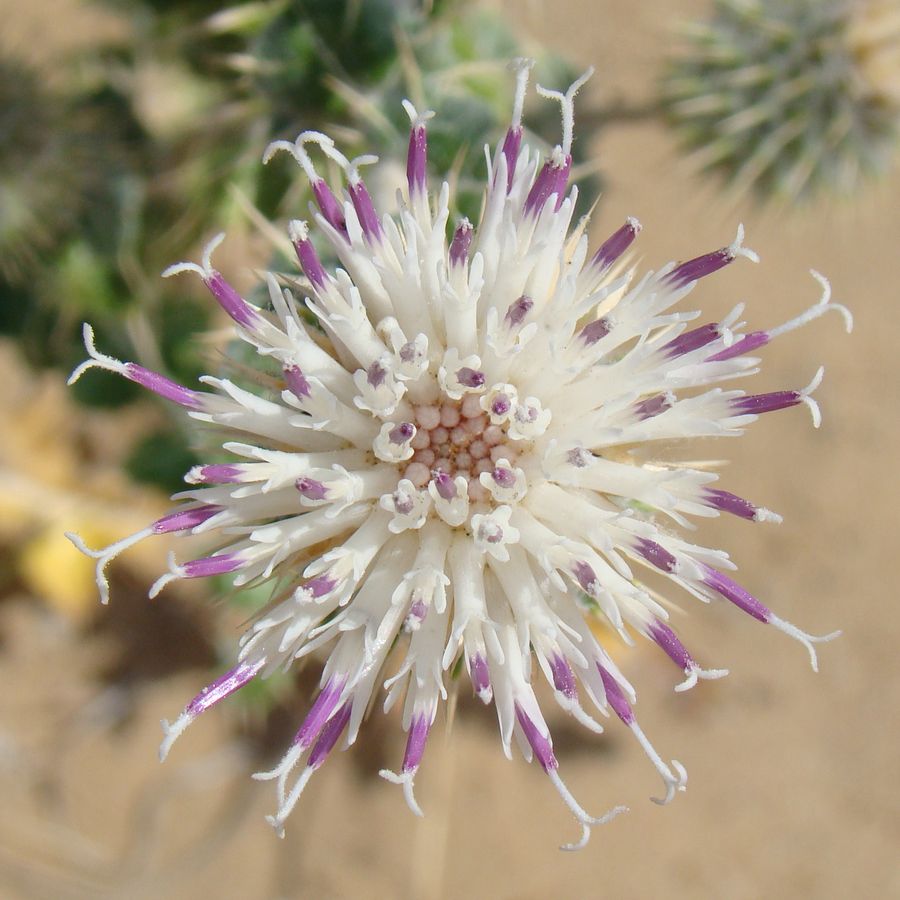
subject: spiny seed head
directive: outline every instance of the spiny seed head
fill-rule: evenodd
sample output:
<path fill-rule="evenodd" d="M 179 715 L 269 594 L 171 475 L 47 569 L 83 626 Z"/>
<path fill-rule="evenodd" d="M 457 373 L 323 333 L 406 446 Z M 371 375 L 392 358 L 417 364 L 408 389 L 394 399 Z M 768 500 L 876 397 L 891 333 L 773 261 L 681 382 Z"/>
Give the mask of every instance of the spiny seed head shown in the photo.
<path fill-rule="evenodd" d="M 669 62 L 662 86 L 666 114 L 700 169 L 721 171 L 739 192 L 751 189 L 762 199 L 806 200 L 820 193 L 851 194 L 863 176 L 885 172 L 897 147 L 900 113 L 900 16 L 894 2 L 850 3 L 839 0 L 717 0 L 712 18 L 684 28 L 685 48 Z"/>

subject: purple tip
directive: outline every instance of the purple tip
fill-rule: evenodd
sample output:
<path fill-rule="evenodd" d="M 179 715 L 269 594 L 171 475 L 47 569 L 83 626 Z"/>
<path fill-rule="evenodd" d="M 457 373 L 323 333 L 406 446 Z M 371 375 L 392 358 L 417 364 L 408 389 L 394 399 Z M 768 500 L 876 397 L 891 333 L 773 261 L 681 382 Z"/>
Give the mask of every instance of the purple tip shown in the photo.
<path fill-rule="evenodd" d="M 473 235 L 473 227 L 469 221 L 465 219 L 457 225 L 451 243 L 449 251 L 449 260 L 451 266 L 463 264 L 467 259 L 470 246 Z"/>
<path fill-rule="evenodd" d="M 766 331 L 757 331 L 751 332 L 734 341 L 732 345 L 707 358 L 707 362 L 725 361 L 744 354 L 749 353 L 769 343 L 770 337 Z"/>
<path fill-rule="evenodd" d="M 215 555 L 190 561 L 183 564 L 182 569 L 185 577 L 189 578 L 204 577 L 231 573 L 241 568 L 245 563 L 243 559 L 236 554 L 226 553 L 219 555 Z"/>
<path fill-rule="evenodd" d="M 506 159 L 507 165 L 507 194 L 511 189 L 513 182 L 523 134 L 523 130 L 521 126 L 513 126 L 507 131 L 501 151 Z"/>
<path fill-rule="evenodd" d="M 309 382 L 300 368 L 295 365 L 291 365 L 284 368 L 283 372 L 288 389 L 299 399 L 305 399 L 311 397 L 311 387 Z"/>
<path fill-rule="evenodd" d="M 636 417 L 642 421 L 659 415 L 672 407 L 673 403 L 671 395 L 667 393 L 663 393 L 654 396 L 635 404 L 633 408 Z"/>
<path fill-rule="evenodd" d="M 694 666 L 694 661 L 673 630 L 660 620 L 656 619 L 650 624 L 648 629 L 651 637 L 658 645 L 681 670 L 687 671 Z"/>
<path fill-rule="evenodd" d="M 385 382 L 387 371 L 380 362 L 376 361 L 371 364 L 367 370 L 367 383 L 374 388 L 378 388 Z"/>
<path fill-rule="evenodd" d="M 610 326 L 608 321 L 604 316 L 589 323 L 581 330 L 580 335 L 581 339 L 589 346 L 595 344 L 609 333 Z"/>
<path fill-rule="evenodd" d="M 224 278 L 218 271 L 213 270 L 203 280 L 224 311 L 239 325 L 245 327 L 255 327 L 259 322 L 259 315 Z"/>
<path fill-rule="evenodd" d="M 623 723 L 630 725 L 634 720 L 634 715 L 630 705 L 626 699 L 623 692 L 615 678 L 598 662 L 597 667 L 603 683 L 607 701 L 613 710 Z"/>
<path fill-rule="evenodd" d="M 348 185 L 348 189 L 352 203 L 355 209 L 365 236 L 371 241 L 381 239 L 382 229 L 370 195 L 362 179 Z"/>
<path fill-rule="evenodd" d="M 410 195 L 417 192 L 425 193 L 426 185 L 427 147 L 427 134 L 425 126 L 421 124 L 416 124 L 411 128 L 408 148 L 407 171 L 407 177 Z"/>
<path fill-rule="evenodd" d="M 350 718 L 352 707 L 352 701 L 348 700 L 335 715 L 326 722 L 317 741 L 307 760 L 307 767 L 317 769 L 322 765 L 340 737 Z"/>
<path fill-rule="evenodd" d="M 552 673 L 554 686 L 556 690 L 560 692 L 569 699 L 574 699 L 577 695 L 577 689 L 575 677 L 570 665 L 564 657 L 555 654 L 548 660 Z"/>
<path fill-rule="evenodd" d="M 415 434 L 415 428 L 412 423 L 404 422 L 399 424 L 389 431 L 388 436 L 391 442 L 397 445 L 401 445 L 407 442 L 413 438 Z"/>
<path fill-rule="evenodd" d="M 740 585 L 721 572 L 707 565 L 702 565 L 704 572 L 703 582 L 746 613 L 764 623 L 768 622 L 771 614 L 767 608 Z"/>
<path fill-rule="evenodd" d="M 550 738 L 541 734 L 536 726 L 517 702 L 515 706 L 516 718 L 535 755 L 545 772 L 557 769 L 558 763 L 554 755 Z"/>
<path fill-rule="evenodd" d="M 303 271 L 309 281 L 316 289 L 320 289 L 325 283 L 327 276 L 317 253 L 311 241 L 304 239 L 297 239 L 293 243 L 298 260 Z"/>
<path fill-rule="evenodd" d="M 327 572 L 314 577 L 303 585 L 303 589 L 311 594 L 313 598 L 320 598 L 330 593 L 337 586 L 337 580 L 331 577 Z"/>
<path fill-rule="evenodd" d="M 483 386 L 485 382 L 485 376 L 483 372 L 467 367 L 462 367 L 456 373 L 456 377 L 459 383 L 470 388 L 478 388 Z"/>
<path fill-rule="evenodd" d="M 521 325 L 529 311 L 533 308 L 534 300 L 526 295 L 522 295 L 510 305 L 506 313 L 505 320 L 509 327 L 516 327 Z"/>
<path fill-rule="evenodd" d="M 597 589 L 597 577 L 595 572 L 591 566 L 586 562 L 582 561 L 576 561 L 572 567 L 572 571 L 581 587 L 587 594 L 592 595 Z"/>
<path fill-rule="evenodd" d="M 449 502 L 456 498 L 456 487 L 449 474 L 442 470 L 437 469 L 432 472 L 432 480 L 440 497 Z"/>
<path fill-rule="evenodd" d="M 506 415 L 509 411 L 511 407 L 511 403 L 507 396 L 500 394 L 491 401 L 491 410 L 494 415 L 501 416 Z"/>
<path fill-rule="evenodd" d="M 745 519 L 754 520 L 758 509 L 753 503 L 730 492 L 718 489 L 706 488 L 703 499 L 709 506 Z"/>
<path fill-rule="evenodd" d="M 190 409 L 199 409 L 202 405 L 202 394 L 182 386 L 164 376 L 147 369 L 135 363 L 128 362 L 125 366 L 124 374 L 129 379 L 162 397 Z"/>
<path fill-rule="evenodd" d="M 323 178 L 312 182 L 312 190 L 316 201 L 325 219 L 338 231 L 346 236 L 346 222 L 342 207 Z"/>
<path fill-rule="evenodd" d="M 428 612 L 428 607 L 420 596 L 416 598 L 411 605 L 408 612 L 408 618 L 420 623 L 424 620 Z"/>
<path fill-rule="evenodd" d="M 662 346 L 660 351 L 669 357 L 674 358 L 691 352 L 701 348 L 718 339 L 721 335 L 718 323 L 709 323 L 689 331 L 685 332 Z"/>
<path fill-rule="evenodd" d="M 587 466 L 593 458 L 593 454 L 589 451 L 582 447 L 573 447 L 567 452 L 566 456 L 567 462 L 577 468 L 583 468 Z"/>
<path fill-rule="evenodd" d="M 243 474 L 243 467 L 239 465 L 229 464 L 211 464 L 202 466 L 197 471 L 194 477 L 197 482 L 208 484 L 218 484 L 239 483 Z"/>
<path fill-rule="evenodd" d="M 503 467 L 495 467 L 492 473 L 493 479 L 498 486 L 509 489 L 515 487 L 516 481 L 515 475 L 510 469 Z"/>
<path fill-rule="evenodd" d="M 624 225 L 620 228 L 600 246 L 592 259 L 591 264 L 601 270 L 609 268 L 632 244 L 641 229 L 640 223 L 635 218 L 628 218 Z"/>
<path fill-rule="evenodd" d="M 152 524 L 152 531 L 157 534 L 173 533 L 178 531 L 189 530 L 201 524 L 222 511 L 222 507 L 213 505 L 205 505 L 197 507 L 177 510 L 164 516 Z"/>
<path fill-rule="evenodd" d="M 757 415 L 791 407 L 801 402 L 803 396 L 800 392 L 791 390 L 741 397 L 729 401 L 730 408 L 737 414 L 752 414 Z"/>
<path fill-rule="evenodd" d="M 219 702 L 248 683 L 263 667 L 265 660 L 261 660 L 251 664 L 242 663 L 228 671 L 200 691 L 186 707 L 185 711 L 191 718 L 195 717 Z"/>
<path fill-rule="evenodd" d="M 725 248 L 700 256 L 680 264 L 667 276 L 667 280 L 676 288 L 681 288 L 715 272 L 732 262 L 735 258 L 735 252 L 730 248 Z"/>
<path fill-rule="evenodd" d="M 317 501 L 323 501 L 327 499 L 328 494 L 326 486 L 320 481 L 306 477 L 300 477 L 295 482 L 295 487 L 302 496 L 310 500 Z"/>
<path fill-rule="evenodd" d="M 562 166 L 555 164 L 551 158 L 546 162 L 534 182 L 525 203 L 525 212 L 537 215 L 541 212 L 550 197 L 556 195 L 554 210 L 558 211 L 562 204 L 564 197 L 572 162 L 571 155 L 566 155 L 565 160 Z"/>
<path fill-rule="evenodd" d="M 491 689 L 491 685 L 488 664 L 486 658 L 479 653 L 469 659 L 469 670 L 470 676 L 475 692 L 482 696 L 487 696 Z"/>
<path fill-rule="evenodd" d="M 641 538 L 637 538 L 635 548 L 637 552 L 653 565 L 662 570 L 670 573 L 675 571 L 676 567 L 676 557 L 659 544 L 651 540 Z"/>
<path fill-rule="evenodd" d="M 418 714 L 413 716 L 408 736 L 402 767 L 403 772 L 415 771 L 419 767 L 424 751 L 430 727 L 430 723 L 426 715 Z"/>
<path fill-rule="evenodd" d="M 318 695 L 296 734 L 293 743 L 305 749 L 310 746 L 320 733 L 325 723 L 330 717 L 341 697 L 346 681 L 345 679 L 329 679 Z"/>

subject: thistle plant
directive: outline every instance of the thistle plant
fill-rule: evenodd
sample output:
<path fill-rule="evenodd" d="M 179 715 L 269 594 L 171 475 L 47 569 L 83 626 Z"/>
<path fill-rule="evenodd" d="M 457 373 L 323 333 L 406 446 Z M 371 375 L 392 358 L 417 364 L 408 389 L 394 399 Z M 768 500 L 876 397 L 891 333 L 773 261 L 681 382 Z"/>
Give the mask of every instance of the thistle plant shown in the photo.
<path fill-rule="evenodd" d="M 215 267 L 224 236 L 215 237 L 199 260 L 174 264 L 165 275 L 198 278 L 232 321 L 258 372 L 252 384 L 207 375 L 197 389 L 102 352 L 86 324 L 87 360 L 72 373 L 72 382 L 94 367 L 112 371 L 180 406 L 199 428 L 223 437 L 224 456 L 192 468 L 171 512 L 105 549 L 94 550 L 73 534 L 74 544 L 97 561 L 97 585 L 107 601 L 106 567 L 121 551 L 158 535 L 208 535 L 213 551 L 188 561 L 174 557 L 150 595 L 179 580 L 228 576 L 235 585 L 269 585 L 269 602 L 257 610 L 240 643 L 237 662 L 200 692 L 164 730 L 162 758 L 195 719 L 234 692 L 306 659 L 325 656 L 319 691 L 278 766 L 255 777 L 276 784 L 277 806 L 269 821 L 280 834 L 311 778 L 341 741 L 352 745 L 383 686 L 385 709 L 400 705 L 407 742 L 399 767 L 380 774 L 401 787 L 411 811 L 422 814 L 413 787 L 439 712 L 466 672 L 474 694 L 496 712 L 503 751 L 511 757 L 513 740 L 528 760 L 536 759 L 578 824 L 578 836 L 566 849 L 584 847 L 592 827 L 623 812 L 624 807 L 591 816 L 565 786 L 542 707 L 549 698 L 591 732 L 602 731 L 597 715 L 620 720 L 664 782 L 658 803 L 668 803 L 687 786 L 685 767 L 658 752 L 634 713 L 635 689 L 590 625 L 599 621 L 626 643 L 645 639 L 673 661 L 683 690 L 727 674 L 690 651 L 668 622 L 672 594 L 725 601 L 750 618 L 802 643 L 815 669 L 817 638 L 783 618 L 735 581 L 727 553 L 690 542 L 681 530 L 696 518 L 732 515 L 756 523 L 778 523 L 777 514 L 718 485 L 718 475 L 669 455 L 673 445 L 699 438 L 737 436 L 762 415 L 803 406 L 818 426 L 821 368 L 806 386 L 756 394 L 735 386 L 757 371 L 762 347 L 833 310 L 852 324 L 820 275 L 821 300 L 782 325 L 746 332 L 738 305 L 723 321 L 696 325 L 698 313 L 678 308 L 700 279 L 758 257 L 744 245 L 743 229 L 724 247 L 638 276 L 626 257 L 641 227 L 633 217 L 595 248 L 575 215 L 578 188 L 570 187 L 575 95 L 588 73 L 564 91 L 537 90 L 562 116 L 560 141 L 544 155 L 524 140 L 522 116 L 531 65 L 518 61 L 512 121 L 488 157 L 480 218 L 450 222 L 451 188 L 427 176 L 432 112 L 404 103 L 410 126 L 399 213 L 381 214 L 366 183 L 374 157 L 349 158 L 319 130 L 272 143 L 265 154 L 296 160 L 315 200 L 311 221 L 292 220 L 287 231 L 302 274 L 265 278 L 266 306 L 249 303 Z M 656 578 L 669 585 L 665 597 L 649 585 Z M 324 178 L 325 164 L 340 174 L 340 182 Z"/>
<path fill-rule="evenodd" d="M 738 192 L 751 189 L 761 198 L 775 198 L 791 202 L 831 193 L 847 196 L 856 190 L 865 176 L 883 174 L 895 156 L 900 125 L 900 13 L 894 3 L 871 0 L 716 0 L 713 17 L 684 27 L 684 50 L 670 61 L 662 85 L 664 110 L 700 170 L 719 170 Z"/>

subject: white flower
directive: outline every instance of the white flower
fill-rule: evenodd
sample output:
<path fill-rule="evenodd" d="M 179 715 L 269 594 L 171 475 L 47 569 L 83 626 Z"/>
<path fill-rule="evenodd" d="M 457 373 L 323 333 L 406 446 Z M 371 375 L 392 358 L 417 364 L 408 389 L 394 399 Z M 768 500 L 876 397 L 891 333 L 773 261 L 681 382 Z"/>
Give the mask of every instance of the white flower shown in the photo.
<path fill-rule="evenodd" d="M 504 142 L 490 157 L 483 216 L 476 227 L 464 219 L 447 242 L 449 188 L 430 195 L 426 182 L 426 118 L 409 107 L 412 120 L 405 205 L 396 216 L 378 216 L 358 171 L 323 135 L 306 133 L 269 150 L 288 149 L 302 165 L 318 204 L 317 231 L 342 268 L 326 272 L 302 222 L 289 230 L 306 280 L 307 304 L 328 338 L 310 336 L 295 298 L 269 279 L 272 313 L 247 303 L 212 266 L 210 245 L 200 265 L 180 264 L 165 274 L 194 270 L 234 321 L 239 337 L 283 366 L 285 391 L 264 397 L 208 377 L 209 391 L 189 390 L 137 365 L 101 355 L 84 329 L 90 359 L 73 373 L 73 380 L 92 365 L 114 370 L 180 405 L 197 421 L 240 433 L 244 442 L 224 444 L 234 461 L 196 467 L 173 513 L 103 551 L 83 550 L 98 558 L 97 577 L 105 598 L 104 566 L 120 551 L 149 534 L 203 532 L 218 537 L 218 550 L 203 558 L 177 564 L 154 585 L 154 594 L 172 580 L 232 572 L 239 585 L 277 577 L 274 603 L 253 622 L 241 642 L 238 664 L 199 694 L 167 729 L 161 755 L 194 718 L 233 691 L 320 649 L 328 652 L 319 692 L 280 766 L 257 777 L 277 780 L 278 808 L 271 820 L 279 832 L 310 778 L 340 739 L 351 745 L 385 670 L 398 671 L 386 684 L 388 707 L 402 697 L 407 746 L 399 773 L 381 773 L 402 785 L 411 809 L 419 813 L 412 787 L 434 719 L 462 659 L 477 695 L 496 709 L 504 751 L 509 755 L 514 736 L 527 757 L 535 756 L 582 827 L 580 847 L 593 826 L 623 811 L 619 806 L 598 819 L 587 814 L 564 786 L 536 691 L 539 671 L 562 708 L 594 731 L 602 730 L 587 710 L 621 719 L 664 779 L 664 803 L 685 787 L 686 771 L 657 753 L 634 718 L 634 690 L 599 642 L 588 620 L 602 617 L 630 643 L 635 632 L 657 644 L 685 675 L 677 691 L 726 672 L 702 668 L 667 624 L 668 615 L 642 581 L 649 570 L 703 601 L 719 597 L 804 643 L 815 663 L 814 638 L 778 617 L 725 574 L 734 567 L 725 553 L 690 544 L 677 535 L 691 517 L 728 513 L 752 520 L 778 520 L 776 515 L 715 485 L 717 475 L 665 460 L 664 449 L 672 440 L 736 434 L 763 413 L 805 403 L 819 421 L 813 388 L 757 394 L 719 386 L 757 371 L 757 348 L 834 308 L 851 324 L 848 311 L 830 302 L 827 282 L 820 302 L 785 326 L 743 333 L 738 310 L 723 323 L 688 326 L 698 313 L 675 310 L 697 281 L 739 258 L 756 259 L 739 237 L 727 247 L 634 279 L 617 275 L 640 226 L 631 218 L 590 256 L 583 228 L 571 229 L 577 191 L 568 182 L 576 84 L 565 94 L 541 91 L 562 106 L 563 140 L 543 162 L 522 141 L 521 110 L 530 66 L 518 63 L 515 113 Z M 305 148 L 312 143 L 343 170 L 347 182 L 340 198 L 317 173 Z"/>

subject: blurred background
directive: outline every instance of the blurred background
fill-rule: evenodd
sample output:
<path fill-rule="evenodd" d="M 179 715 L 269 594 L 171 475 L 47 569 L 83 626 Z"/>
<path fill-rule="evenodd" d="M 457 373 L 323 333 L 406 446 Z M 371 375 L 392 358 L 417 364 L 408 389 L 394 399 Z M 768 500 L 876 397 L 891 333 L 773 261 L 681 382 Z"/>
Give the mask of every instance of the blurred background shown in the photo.
<path fill-rule="evenodd" d="M 900 616 L 888 567 L 896 528 L 897 341 L 900 300 L 900 5 L 894 0 L 859 2 L 543 0 L 273 0 L 228 4 L 202 0 L 0 0 L 0 641 L 0 898 L 220 898 L 873 897 L 899 896 Z M 437 728 L 416 785 L 427 818 L 418 821 L 376 772 L 403 753 L 396 717 L 373 714 L 358 743 L 317 774 L 279 842 L 265 821 L 274 797 L 248 775 L 278 758 L 307 705 L 317 671 L 248 689 L 193 724 L 163 767 L 156 763 L 160 724 L 227 665 L 254 597 L 218 599 L 228 585 L 177 583 L 152 603 L 145 596 L 169 549 L 162 537 L 129 551 L 111 568 L 112 602 L 99 607 L 92 567 L 62 536 L 73 529 L 99 547 L 152 522 L 205 446 L 184 421 L 125 381 L 97 372 L 66 389 L 65 376 L 82 357 L 80 322 L 90 319 L 103 349 L 188 382 L 219 367 L 229 333 L 209 301 L 188 279 L 161 281 L 164 266 L 191 257 L 218 230 L 229 234 L 216 263 L 241 290 L 253 291 L 259 268 L 286 266 L 265 230 L 306 212 L 305 185 L 292 163 L 259 163 L 268 141 L 323 127 L 352 154 L 376 151 L 397 173 L 405 163 L 405 96 L 439 113 L 430 128 L 430 164 L 458 186 L 458 214 L 478 215 L 484 143 L 503 133 L 511 100 L 508 59 L 534 55 L 539 82 L 559 89 L 590 64 L 598 70 L 576 105 L 576 171 L 598 240 L 632 214 L 645 225 L 638 247 L 647 266 L 687 258 L 730 242 L 741 220 L 762 265 L 739 265 L 699 286 L 690 299 L 712 319 L 744 300 L 751 329 L 785 322 L 819 298 L 809 267 L 823 271 L 857 320 L 851 337 L 829 316 L 767 348 L 759 391 L 803 385 L 824 362 L 821 430 L 796 410 L 763 419 L 740 441 L 697 448 L 697 457 L 728 458 L 724 484 L 785 516 L 781 527 L 718 519 L 700 530 L 699 541 L 731 551 L 747 587 L 779 614 L 816 633 L 843 628 L 843 638 L 820 650 L 820 675 L 810 672 L 803 648 L 728 609 L 685 602 L 681 630 L 704 664 L 731 668 L 730 677 L 675 695 L 669 662 L 642 648 L 615 652 L 639 692 L 639 719 L 664 757 L 681 759 L 690 773 L 689 791 L 663 811 L 648 802 L 657 778 L 636 745 L 613 724 L 598 738 L 551 711 L 548 718 L 566 779 L 590 812 L 627 802 L 632 813 L 599 830 L 582 854 L 559 854 L 576 827 L 539 769 L 503 758 L 492 712 L 461 694 L 448 739 Z M 558 132 L 557 106 L 532 100 L 525 113 L 533 142 L 551 144 Z M 390 179 L 372 186 L 389 205 Z"/>

